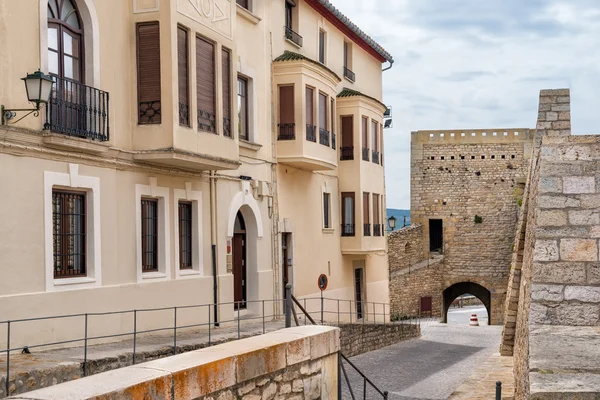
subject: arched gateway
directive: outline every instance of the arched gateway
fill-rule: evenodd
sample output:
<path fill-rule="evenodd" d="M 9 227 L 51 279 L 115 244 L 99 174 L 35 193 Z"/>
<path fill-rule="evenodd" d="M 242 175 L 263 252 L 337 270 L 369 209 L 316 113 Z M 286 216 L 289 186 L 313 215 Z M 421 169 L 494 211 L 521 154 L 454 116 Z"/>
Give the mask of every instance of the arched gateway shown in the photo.
<path fill-rule="evenodd" d="M 488 314 L 488 324 L 490 324 L 491 316 L 491 292 L 484 287 L 474 282 L 459 282 L 445 289 L 443 293 L 443 305 L 442 322 L 447 323 L 447 316 L 449 308 L 453 301 L 458 297 L 465 294 L 471 294 L 478 298 L 484 305 Z"/>

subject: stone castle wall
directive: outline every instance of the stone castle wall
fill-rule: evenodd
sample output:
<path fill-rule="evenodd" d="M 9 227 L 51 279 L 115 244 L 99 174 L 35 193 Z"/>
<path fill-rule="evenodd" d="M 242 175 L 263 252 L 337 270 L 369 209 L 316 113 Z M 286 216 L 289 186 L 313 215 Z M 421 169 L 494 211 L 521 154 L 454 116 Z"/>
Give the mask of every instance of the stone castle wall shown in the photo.
<path fill-rule="evenodd" d="M 419 337 L 420 335 L 420 325 L 407 323 L 395 323 L 391 324 L 345 324 L 339 325 L 340 331 L 340 340 L 341 352 L 347 357 L 351 357 L 395 344 L 401 341 Z"/>
<path fill-rule="evenodd" d="M 429 219 L 443 219 L 443 262 L 434 268 L 420 269 L 409 276 L 397 273 L 396 269 L 407 267 L 402 263 L 395 263 L 393 254 L 401 252 L 403 237 L 389 236 L 390 262 L 390 295 L 392 305 L 403 303 L 414 304 L 415 299 L 423 295 L 420 291 L 434 293 L 434 309 L 441 310 L 441 294 L 447 288 L 459 282 L 472 282 L 480 285 L 491 292 L 491 324 L 502 323 L 506 289 L 510 270 L 516 223 L 533 143 L 533 131 L 522 129 L 507 130 L 425 131 L 413 132 L 411 147 L 411 221 L 422 226 L 421 239 L 414 239 L 414 244 L 422 246 L 422 261 L 429 258 Z"/>

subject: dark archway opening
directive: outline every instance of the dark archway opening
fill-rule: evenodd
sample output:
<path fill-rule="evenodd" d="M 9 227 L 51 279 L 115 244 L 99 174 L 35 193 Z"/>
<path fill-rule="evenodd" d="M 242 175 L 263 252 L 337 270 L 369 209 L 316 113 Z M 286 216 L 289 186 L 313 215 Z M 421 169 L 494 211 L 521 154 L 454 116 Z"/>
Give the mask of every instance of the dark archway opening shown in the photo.
<path fill-rule="evenodd" d="M 485 307 L 488 315 L 488 324 L 490 324 L 491 316 L 491 292 L 484 287 L 476 283 L 470 282 L 461 282 L 453 285 L 444 290 L 443 295 L 443 307 L 442 322 L 447 324 L 448 318 L 448 311 L 452 303 L 456 298 L 465 294 L 471 294 L 479 299 Z"/>

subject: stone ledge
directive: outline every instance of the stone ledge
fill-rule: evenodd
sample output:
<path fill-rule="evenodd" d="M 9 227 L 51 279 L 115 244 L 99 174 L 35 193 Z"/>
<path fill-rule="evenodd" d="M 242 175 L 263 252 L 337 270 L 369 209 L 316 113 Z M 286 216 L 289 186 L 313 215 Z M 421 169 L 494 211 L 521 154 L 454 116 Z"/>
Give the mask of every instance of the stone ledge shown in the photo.
<path fill-rule="evenodd" d="M 556 374 L 533 372 L 530 375 L 530 399 L 535 400 L 545 399 L 552 400 L 564 399 L 593 400 L 600 398 L 600 375 L 583 373 L 575 374 L 562 373 Z"/>
<path fill-rule="evenodd" d="M 192 399 L 232 387 L 259 376 L 270 374 L 284 369 L 294 363 L 304 360 L 311 362 L 340 352 L 339 328 L 323 326 L 302 326 L 287 329 L 191 352 L 95 375 L 13 397 L 15 399 L 42 400 L 75 398 L 81 399 L 132 398 L 152 398 L 171 399 L 173 394 L 177 399 Z"/>

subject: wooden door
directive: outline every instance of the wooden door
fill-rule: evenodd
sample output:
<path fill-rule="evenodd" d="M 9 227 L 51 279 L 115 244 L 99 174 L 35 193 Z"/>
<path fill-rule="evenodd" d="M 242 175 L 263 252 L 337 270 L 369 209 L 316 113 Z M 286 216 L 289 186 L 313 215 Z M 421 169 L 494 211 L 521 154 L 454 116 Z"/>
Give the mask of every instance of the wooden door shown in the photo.
<path fill-rule="evenodd" d="M 234 294 L 235 308 L 246 308 L 246 269 L 245 234 L 234 234 L 233 239 L 233 264 L 234 286 Z"/>

